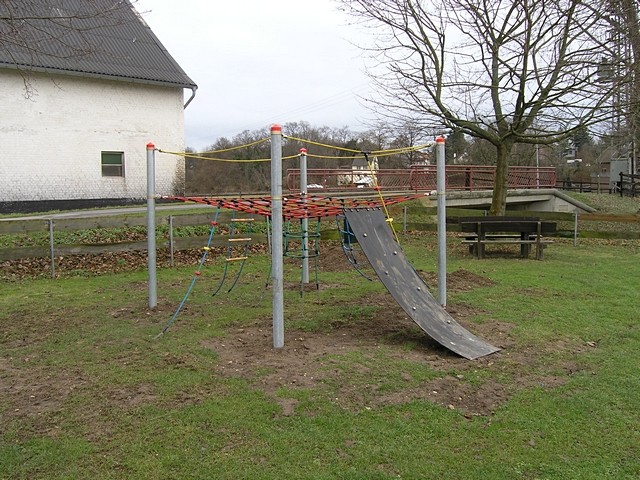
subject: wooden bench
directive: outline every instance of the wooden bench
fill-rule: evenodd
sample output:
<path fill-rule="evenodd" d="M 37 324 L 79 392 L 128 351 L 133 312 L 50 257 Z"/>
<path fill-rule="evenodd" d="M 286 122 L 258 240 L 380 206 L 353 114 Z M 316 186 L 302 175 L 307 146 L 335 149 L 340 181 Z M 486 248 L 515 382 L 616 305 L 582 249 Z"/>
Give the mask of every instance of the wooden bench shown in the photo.
<path fill-rule="evenodd" d="M 484 258 L 486 245 L 497 244 L 512 244 L 520 246 L 520 253 L 523 258 L 528 258 L 534 244 L 536 248 L 536 260 L 543 260 L 543 249 L 553 241 L 544 236 L 556 232 L 556 222 L 541 221 L 539 218 L 525 217 L 483 216 L 485 217 L 462 217 L 459 221 L 461 231 L 467 234 L 461 243 L 469 245 L 470 253 L 479 259 Z"/>

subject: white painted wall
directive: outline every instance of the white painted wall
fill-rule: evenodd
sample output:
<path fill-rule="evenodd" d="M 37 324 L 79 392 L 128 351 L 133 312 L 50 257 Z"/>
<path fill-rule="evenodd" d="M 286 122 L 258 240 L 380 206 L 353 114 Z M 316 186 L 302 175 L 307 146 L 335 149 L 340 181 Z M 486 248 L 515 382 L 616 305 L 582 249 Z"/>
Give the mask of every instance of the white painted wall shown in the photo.
<path fill-rule="evenodd" d="M 184 151 L 183 89 L 71 76 L 47 76 L 43 74 L 31 74 L 28 80 L 35 91 L 32 98 L 25 98 L 25 83 L 19 72 L 0 69 L 0 201 L 62 200 L 120 198 L 146 199 L 146 144 L 151 142 L 163 150 L 178 152 Z M 162 195 L 181 194 L 184 189 L 184 158 L 156 153 L 156 192 Z M 103 177 L 101 171 L 101 151 L 122 151 L 125 155 L 125 177 Z"/>

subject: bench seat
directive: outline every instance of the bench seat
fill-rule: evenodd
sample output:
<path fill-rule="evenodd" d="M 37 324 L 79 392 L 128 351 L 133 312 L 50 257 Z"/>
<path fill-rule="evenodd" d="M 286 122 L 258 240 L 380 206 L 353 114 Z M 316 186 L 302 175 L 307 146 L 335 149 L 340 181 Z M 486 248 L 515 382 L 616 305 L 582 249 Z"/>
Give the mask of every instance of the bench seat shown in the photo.
<path fill-rule="evenodd" d="M 477 257 L 477 248 L 478 244 L 486 245 L 497 244 L 525 245 L 527 246 L 536 245 L 536 259 L 541 260 L 543 259 L 543 249 L 549 244 L 555 243 L 554 241 L 548 238 L 540 237 L 539 239 L 535 234 L 526 239 L 520 238 L 520 235 L 488 235 L 483 239 L 478 240 L 477 236 L 468 235 L 460 242 L 469 246 L 469 252 Z"/>

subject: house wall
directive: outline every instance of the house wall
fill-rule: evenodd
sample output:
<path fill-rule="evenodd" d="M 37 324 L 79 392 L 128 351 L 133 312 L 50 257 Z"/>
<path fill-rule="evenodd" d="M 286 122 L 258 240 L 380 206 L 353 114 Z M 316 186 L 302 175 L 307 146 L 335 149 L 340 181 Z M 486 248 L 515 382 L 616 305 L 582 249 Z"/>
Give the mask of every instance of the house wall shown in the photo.
<path fill-rule="evenodd" d="M 46 76 L 42 74 L 31 74 L 27 80 L 33 91 L 31 98 L 26 98 L 25 81 L 19 72 L 0 69 L 0 202 L 17 202 L 88 199 L 146 199 L 146 144 L 152 142 L 159 148 L 169 151 L 179 152 L 184 150 L 183 89 L 71 76 Z M 163 154 L 156 154 L 156 193 L 163 195 L 182 193 L 184 188 L 184 158 Z M 123 177 L 103 177 L 101 167 L 101 151 L 124 151 L 125 173 Z"/>

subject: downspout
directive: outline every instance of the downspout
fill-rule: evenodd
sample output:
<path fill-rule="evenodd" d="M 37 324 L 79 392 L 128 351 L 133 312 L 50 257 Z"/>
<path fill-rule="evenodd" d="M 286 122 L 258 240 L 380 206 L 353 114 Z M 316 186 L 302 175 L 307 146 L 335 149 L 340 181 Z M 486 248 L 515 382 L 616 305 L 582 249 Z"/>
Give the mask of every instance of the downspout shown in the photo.
<path fill-rule="evenodd" d="M 183 109 L 186 109 L 187 107 L 195 97 L 196 96 L 197 86 L 192 86 L 191 89 L 192 93 L 190 97 L 185 104 L 184 103 Z"/>

